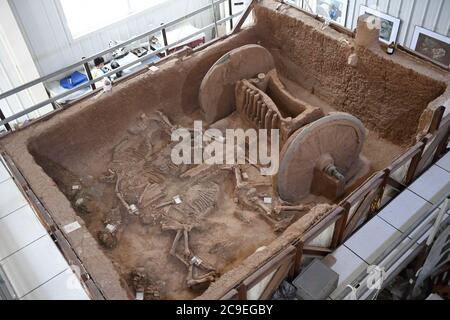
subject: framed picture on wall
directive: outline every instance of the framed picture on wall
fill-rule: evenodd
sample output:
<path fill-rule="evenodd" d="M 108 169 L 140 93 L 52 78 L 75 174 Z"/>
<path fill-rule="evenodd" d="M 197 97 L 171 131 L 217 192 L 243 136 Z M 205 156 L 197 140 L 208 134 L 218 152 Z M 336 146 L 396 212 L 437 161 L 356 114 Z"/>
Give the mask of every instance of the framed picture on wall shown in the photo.
<path fill-rule="evenodd" d="M 305 0 L 305 5 L 309 10 L 309 8 L 316 14 L 343 26 L 346 26 L 348 6 L 349 0 Z"/>
<path fill-rule="evenodd" d="M 410 48 L 428 57 L 433 60 L 442 64 L 446 66 L 450 66 L 450 38 L 437 33 L 418 26 L 416 26 L 413 38 Z"/>
<path fill-rule="evenodd" d="M 400 28 L 401 20 L 395 17 L 386 14 L 374 9 L 368 7 L 361 4 L 360 11 L 360 16 L 366 14 L 372 16 L 379 17 L 381 21 L 380 40 L 381 41 L 387 44 L 391 44 L 392 42 L 396 42 Z"/>

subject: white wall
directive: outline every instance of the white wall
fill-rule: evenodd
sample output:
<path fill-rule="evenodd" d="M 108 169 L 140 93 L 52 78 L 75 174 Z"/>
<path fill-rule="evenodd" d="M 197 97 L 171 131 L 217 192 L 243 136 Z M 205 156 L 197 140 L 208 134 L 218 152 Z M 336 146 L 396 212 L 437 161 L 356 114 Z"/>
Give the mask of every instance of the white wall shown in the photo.
<path fill-rule="evenodd" d="M 7 0 L 0 0 L 0 92 L 4 92 L 39 77 L 39 75 L 21 32 L 15 20 Z M 48 98 L 43 85 L 37 85 L 29 89 L 5 99 L 0 100 L 0 107 L 6 118 Z M 18 120 L 22 121 L 45 114 L 53 109 L 50 105 Z"/>
<path fill-rule="evenodd" d="M 107 48 L 110 40 L 127 40 L 132 37 L 143 33 L 163 23 L 167 23 L 211 2 L 210 0 L 169 0 L 162 4 L 116 23 L 73 41 L 69 31 L 66 26 L 65 19 L 60 6 L 58 0 L 8 0 L 11 6 L 29 47 L 40 74 L 45 75 L 78 61 L 83 57 L 97 53 Z M 195 27 L 203 27 L 213 22 L 213 16 L 212 11 L 205 11 L 205 13 L 192 20 Z"/>
<path fill-rule="evenodd" d="M 450 36 L 450 0 L 349 0 L 347 19 L 346 27 L 352 30 L 356 28 L 357 21 L 359 14 L 361 5 L 365 5 L 401 19 L 401 24 L 398 39 L 398 43 L 410 48 L 415 26 L 417 25 L 444 35 Z M 300 4 L 303 0 L 293 0 Z"/>

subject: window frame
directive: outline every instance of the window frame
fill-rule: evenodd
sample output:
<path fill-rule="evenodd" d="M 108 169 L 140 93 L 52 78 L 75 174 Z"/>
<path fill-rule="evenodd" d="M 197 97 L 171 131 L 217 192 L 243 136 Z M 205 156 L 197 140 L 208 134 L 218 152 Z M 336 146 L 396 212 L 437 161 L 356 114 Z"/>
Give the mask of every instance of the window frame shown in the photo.
<path fill-rule="evenodd" d="M 61 0 L 54 0 L 59 16 L 62 25 L 66 35 L 67 39 L 70 43 L 75 43 L 90 37 L 94 34 L 111 28 L 122 23 L 128 19 L 147 14 L 149 12 L 165 5 L 172 0 L 163 0 L 159 3 L 149 7 L 149 8 L 133 12 L 121 18 L 113 20 L 112 22 L 106 24 L 90 30 L 79 35 L 74 35 L 69 25 L 63 5 Z M 129 5 L 129 0 L 126 0 L 128 3 Z"/>

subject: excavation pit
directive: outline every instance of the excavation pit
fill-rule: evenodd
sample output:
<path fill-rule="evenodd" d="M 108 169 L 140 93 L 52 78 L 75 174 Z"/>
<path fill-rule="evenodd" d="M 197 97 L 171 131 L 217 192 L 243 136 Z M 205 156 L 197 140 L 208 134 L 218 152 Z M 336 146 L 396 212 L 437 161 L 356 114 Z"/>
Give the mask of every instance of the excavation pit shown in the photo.
<path fill-rule="evenodd" d="M 217 166 L 198 171 L 196 166 L 174 166 L 170 159 L 171 144 L 170 135 L 173 125 L 192 129 L 194 120 L 205 120 L 198 99 L 201 82 L 212 65 L 227 52 L 251 43 L 260 45 L 271 51 L 281 82 L 292 96 L 328 114 L 332 112 L 346 112 L 361 120 L 367 130 L 362 155 L 370 162 L 370 168 L 341 198 L 357 188 L 374 172 L 385 168 L 415 140 L 417 133 L 429 126 L 433 108 L 443 104 L 448 98 L 448 74 L 401 51 L 392 58 L 379 49 L 357 47 L 351 37 L 330 28 L 324 28 L 322 23 L 287 6 L 278 11 L 275 1 L 262 1 L 255 7 L 256 25 L 196 52 L 189 51 L 176 55 L 159 65 L 159 71 L 144 73 L 116 85 L 112 93 L 89 98 L 2 139 L 1 144 L 12 158 L 60 229 L 77 220 L 83 227 L 65 235 L 106 299 L 134 299 L 142 291 L 146 299 L 171 299 L 220 298 L 268 259 L 324 217 L 336 202 L 313 194 L 296 204 L 305 208 L 281 214 L 274 223 L 264 215 L 264 210 L 249 210 L 236 201 L 236 174 L 255 185 L 256 197 L 268 207 L 280 205 L 273 180 L 262 177 L 254 166 L 235 168 Z M 189 268 L 182 260 L 197 266 L 205 264 L 196 275 L 197 279 L 213 270 L 212 283 L 194 283 L 189 287 L 187 279 Z M 240 116 L 235 112 L 226 116 L 215 125 L 241 127 Z M 357 66 L 348 65 L 348 57 L 355 52 L 358 56 Z M 179 240 L 172 255 L 170 251 L 178 234 Z M 189 244 L 190 254 L 185 253 L 185 239 Z"/>

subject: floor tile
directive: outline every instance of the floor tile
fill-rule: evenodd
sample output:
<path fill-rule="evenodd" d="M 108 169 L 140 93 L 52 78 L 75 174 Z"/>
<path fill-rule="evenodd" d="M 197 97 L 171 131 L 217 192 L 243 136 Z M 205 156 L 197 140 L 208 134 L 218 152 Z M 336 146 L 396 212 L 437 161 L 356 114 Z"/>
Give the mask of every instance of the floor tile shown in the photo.
<path fill-rule="evenodd" d="M 71 269 L 68 269 L 40 287 L 23 297 L 23 300 L 89 300 L 88 296 L 81 285 L 78 279 Z"/>
<path fill-rule="evenodd" d="M 0 183 L 0 219 L 27 204 L 27 202 L 15 183 L 12 179 L 10 179 Z"/>
<path fill-rule="evenodd" d="M 50 237 L 46 235 L 18 252 L 5 259 L 1 262 L 3 269 L 6 274 L 18 297 L 20 298 L 29 293 L 33 290 L 42 285 L 69 268 L 68 264 L 59 251 Z"/>
<path fill-rule="evenodd" d="M 419 218 L 428 213 L 428 211 L 433 206 L 428 202 L 414 193 L 408 190 L 406 190 L 399 195 L 380 212 L 378 216 L 402 232 L 404 232 L 419 219 Z"/>
<path fill-rule="evenodd" d="M 47 234 L 45 229 L 35 215 L 30 206 L 25 206 L 0 220 L 0 261 L 19 250 Z"/>

